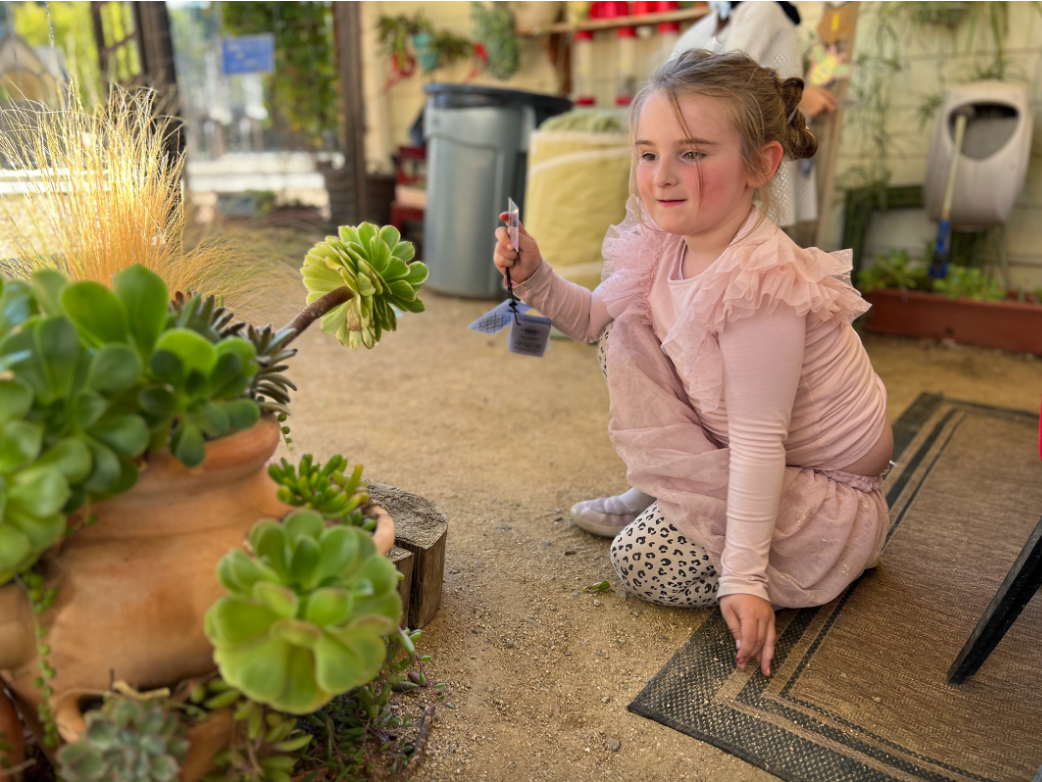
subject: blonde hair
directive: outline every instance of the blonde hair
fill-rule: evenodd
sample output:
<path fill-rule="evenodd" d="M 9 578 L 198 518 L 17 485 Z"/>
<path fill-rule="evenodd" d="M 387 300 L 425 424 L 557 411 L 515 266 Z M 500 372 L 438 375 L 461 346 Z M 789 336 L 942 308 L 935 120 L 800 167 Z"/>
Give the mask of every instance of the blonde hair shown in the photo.
<path fill-rule="evenodd" d="M 636 139 L 637 127 L 643 107 L 651 96 L 659 92 L 670 99 L 682 127 L 687 130 L 680 105 L 682 98 L 705 97 L 725 101 L 741 141 L 741 157 L 748 172 L 764 174 L 764 162 L 760 151 L 766 144 L 777 140 L 788 159 L 812 158 L 817 149 L 817 141 L 806 125 L 806 119 L 798 107 L 804 90 L 804 81 L 798 78 L 780 79 L 774 69 L 761 67 L 744 52 L 715 53 L 693 48 L 670 60 L 654 71 L 645 85 L 636 95 L 630 107 L 629 120 L 632 139 Z M 764 213 L 770 209 L 770 195 L 765 183 L 754 195 Z M 637 151 L 634 146 L 630 185 L 631 195 L 639 195 L 636 180 Z M 701 169 L 699 165 L 699 180 L 701 188 Z"/>

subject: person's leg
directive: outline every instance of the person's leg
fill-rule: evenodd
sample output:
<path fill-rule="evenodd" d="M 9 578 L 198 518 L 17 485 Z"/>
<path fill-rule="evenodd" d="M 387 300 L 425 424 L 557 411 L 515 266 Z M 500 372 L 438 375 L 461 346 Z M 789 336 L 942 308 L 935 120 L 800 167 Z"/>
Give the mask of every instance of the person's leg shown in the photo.
<path fill-rule="evenodd" d="M 697 608 L 717 605 L 718 576 L 708 554 L 702 546 L 688 539 L 666 520 L 655 501 L 616 537 L 611 547 L 610 555 L 613 567 L 628 589 L 643 600 L 666 606 Z"/>
<path fill-rule="evenodd" d="M 577 526 L 595 535 L 607 537 L 614 537 L 654 501 L 654 498 L 635 489 L 631 488 L 626 492 L 620 495 L 598 498 L 579 502 L 572 506 L 570 514 Z M 598 360 L 603 373 L 607 378 L 606 346 L 615 321 L 611 321 L 600 334 L 598 349 Z"/>

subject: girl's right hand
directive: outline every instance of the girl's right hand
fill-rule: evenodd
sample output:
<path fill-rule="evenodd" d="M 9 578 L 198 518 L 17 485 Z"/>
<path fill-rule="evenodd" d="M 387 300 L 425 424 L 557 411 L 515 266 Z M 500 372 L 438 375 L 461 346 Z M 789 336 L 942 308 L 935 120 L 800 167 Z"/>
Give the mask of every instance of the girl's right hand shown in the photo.
<path fill-rule="evenodd" d="M 506 227 L 499 227 L 495 233 L 497 240 L 494 256 L 494 263 L 501 274 L 505 276 L 509 268 L 512 283 L 519 284 L 531 277 L 538 269 L 542 262 L 540 251 L 535 240 L 528 234 L 523 225 L 519 225 L 519 235 L 520 253 L 510 245 L 509 232 Z M 508 216 L 506 212 L 502 212 L 499 218 L 505 222 Z"/>

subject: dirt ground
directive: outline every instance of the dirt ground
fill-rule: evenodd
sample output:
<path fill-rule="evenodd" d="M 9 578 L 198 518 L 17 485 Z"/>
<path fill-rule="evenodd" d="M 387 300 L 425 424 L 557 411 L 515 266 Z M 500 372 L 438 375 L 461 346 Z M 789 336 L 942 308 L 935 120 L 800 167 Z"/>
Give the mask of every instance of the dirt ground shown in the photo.
<path fill-rule="evenodd" d="M 411 778 L 417 782 L 455 780 L 643 780 L 765 781 L 775 777 L 725 752 L 627 712 L 625 707 L 711 612 L 662 608 L 625 595 L 608 562 L 609 541 L 585 534 L 568 519 L 568 508 L 576 501 L 625 489 L 625 469 L 607 440 L 608 399 L 593 347 L 557 339 L 543 360 L 507 354 L 505 333 L 489 338 L 466 327 L 494 304 L 425 293 L 427 313 L 409 316 L 372 351 L 346 349 L 314 328 L 301 338 L 289 374 L 301 389 L 293 398 L 292 434 L 296 456 L 340 453 L 365 465 L 366 476 L 427 496 L 448 513 L 450 520 L 443 604 L 418 646 L 432 656 L 429 675 L 450 685 L 458 710 L 438 709 L 423 766 Z M 1038 411 L 1042 362 L 1021 355 L 869 335 L 864 341 L 889 392 L 888 413 L 892 421 L 923 391 L 1010 408 Z M 287 321 L 304 289 L 292 287 L 254 307 L 253 322 Z M 581 588 L 608 578 L 614 586 L 609 593 L 585 594 Z"/>

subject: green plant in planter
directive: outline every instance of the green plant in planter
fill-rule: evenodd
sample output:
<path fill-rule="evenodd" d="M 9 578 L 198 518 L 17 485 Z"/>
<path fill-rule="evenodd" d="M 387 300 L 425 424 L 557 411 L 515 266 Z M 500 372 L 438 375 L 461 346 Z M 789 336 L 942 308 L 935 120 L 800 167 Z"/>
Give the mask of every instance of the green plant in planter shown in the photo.
<path fill-rule="evenodd" d="M 378 674 L 387 653 L 383 638 L 397 628 L 401 613 L 401 601 L 396 589 L 400 576 L 388 559 L 377 554 L 371 536 L 351 526 L 326 526 L 321 516 L 308 510 L 292 513 L 282 524 L 272 520 L 261 521 L 250 532 L 249 543 L 253 556 L 235 549 L 223 558 L 217 573 L 229 596 L 219 600 L 206 614 L 206 634 L 215 647 L 215 659 L 223 679 L 250 699 L 292 714 L 305 714 L 318 709 L 336 695 L 367 682 Z"/>
<path fill-rule="evenodd" d="M 182 721 L 157 701 L 143 701 L 122 697 L 109 697 L 101 709 L 86 714 L 86 727 L 79 741 L 65 746 L 58 753 L 61 777 L 66 782 L 170 782 L 177 779 L 189 748 Z"/>
<path fill-rule="evenodd" d="M 0 389 L 0 585 L 29 567 L 66 532 L 67 516 L 88 503 L 126 492 L 138 479 L 138 461 L 146 451 L 167 448 L 189 468 L 203 463 L 206 439 L 216 439 L 255 425 L 263 408 L 285 417 L 292 382 L 282 374 L 292 340 L 317 319 L 345 345 L 373 347 L 385 329 L 396 329 L 396 311 L 423 312 L 417 291 L 428 274 L 425 265 L 412 262 L 414 248 L 392 227 L 379 228 L 366 222 L 314 247 L 303 268 L 308 305 L 294 320 L 278 331 L 231 322 L 231 316 L 210 297 L 178 295 L 173 302 L 161 277 L 138 264 L 116 273 L 111 289 L 92 281 L 73 282 L 53 268 L 37 271 L 27 280 L 0 280 L 0 372 L 7 372 Z M 346 479 L 340 490 L 325 485 L 303 503 L 357 524 L 356 477 Z"/>
<path fill-rule="evenodd" d="M 953 300 L 963 298 L 979 301 L 1002 301 L 1007 299 L 1007 291 L 998 281 L 986 275 L 980 268 L 950 265 L 947 277 L 934 281 L 934 290 L 945 294 L 948 298 Z"/>
<path fill-rule="evenodd" d="M 929 290 L 931 283 L 928 271 L 924 265 L 911 259 L 907 251 L 902 249 L 894 249 L 887 255 L 877 255 L 871 268 L 863 270 L 858 274 L 858 287 L 866 294 L 878 289 L 895 288 L 902 290 Z"/>
<path fill-rule="evenodd" d="M 30 565 L 49 547 L 60 539 L 65 530 L 65 516 L 62 511 L 72 494 L 69 486 L 85 479 L 90 472 L 91 462 L 90 453 L 81 441 L 71 438 L 61 439 L 41 455 L 44 431 L 42 425 L 21 419 L 32 405 L 32 391 L 18 381 L 0 381 L 0 530 L 0 583 L 4 583 Z"/>
<path fill-rule="evenodd" d="M 269 474 L 280 486 L 278 497 L 280 501 L 295 507 L 313 509 L 327 519 L 333 519 L 369 530 L 375 529 L 375 520 L 362 520 L 361 506 L 369 501 L 368 486 L 361 481 L 363 466 L 357 465 L 349 476 L 342 471 L 347 465 L 347 460 L 339 454 L 333 456 L 324 466 L 314 462 L 311 454 L 305 454 L 299 465 L 299 476 L 296 468 L 283 458 L 280 465 L 270 465 Z"/>
<path fill-rule="evenodd" d="M 485 3 L 475 0 L 471 5 L 471 14 L 473 23 L 475 40 L 484 47 L 487 58 L 487 71 L 494 78 L 504 81 L 508 80 L 518 71 L 520 64 L 518 41 L 515 31 L 514 17 L 506 3 L 498 2 Z"/>

